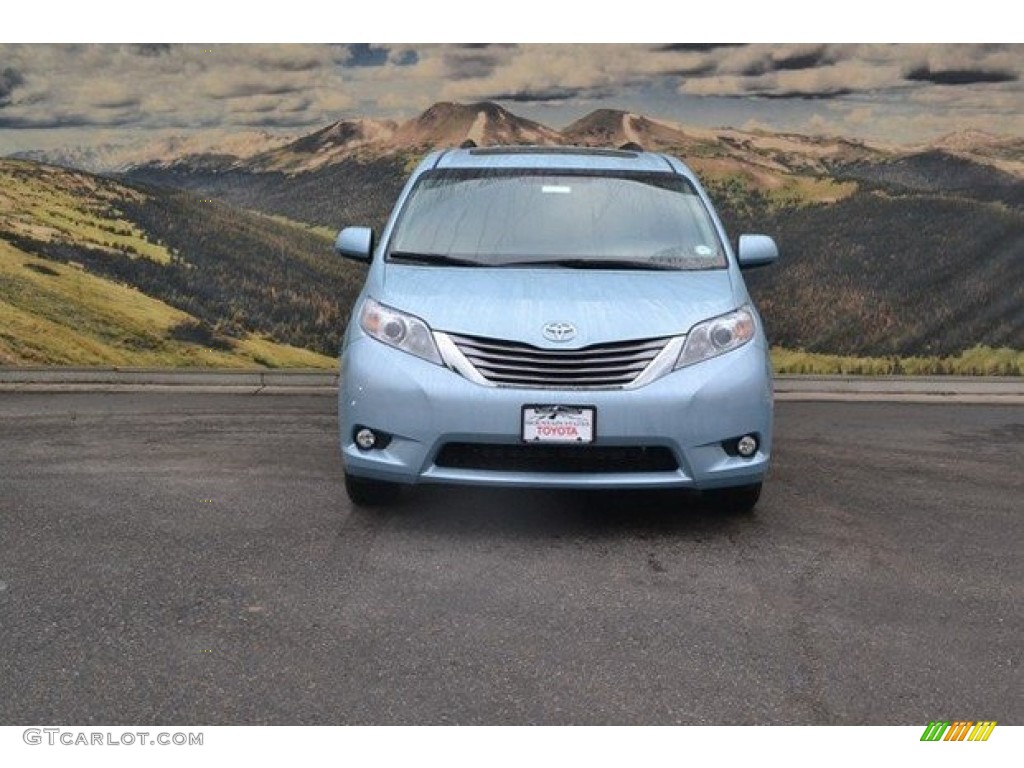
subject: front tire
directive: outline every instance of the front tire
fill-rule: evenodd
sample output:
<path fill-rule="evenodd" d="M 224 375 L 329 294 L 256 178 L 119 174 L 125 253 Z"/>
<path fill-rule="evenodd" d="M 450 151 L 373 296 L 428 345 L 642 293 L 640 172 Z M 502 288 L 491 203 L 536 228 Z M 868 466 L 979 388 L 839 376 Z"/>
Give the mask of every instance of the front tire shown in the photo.
<path fill-rule="evenodd" d="M 762 488 L 762 482 L 749 485 L 708 491 L 704 494 L 712 509 L 718 512 L 728 514 L 748 514 L 752 512 L 759 499 Z"/>
<path fill-rule="evenodd" d="M 357 477 L 345 474 L 345 488 L 349 499 L 356 506 L 369 508 L 387 506 L 394 503 L 398 500 L 400 492 L 399 486 L 393 483 Z"/>

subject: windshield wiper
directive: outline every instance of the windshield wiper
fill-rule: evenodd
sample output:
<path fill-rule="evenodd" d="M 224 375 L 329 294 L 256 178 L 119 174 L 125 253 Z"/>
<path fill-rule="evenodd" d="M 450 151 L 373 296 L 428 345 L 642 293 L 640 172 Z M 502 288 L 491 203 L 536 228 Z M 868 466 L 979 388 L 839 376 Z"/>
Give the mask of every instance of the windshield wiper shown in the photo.
<path fill-rule="evenodd" d="M 389 261 L 398 262 L 407 264 L 449 266 L 465 266 L 476 267 L 487 266 L 475 260 L 433 253 L 421 253 L 401 251 L 392 251 L 388 257 Z"/>
<path fill-rule="evenodd" d="M 560 267 L 578 269 L 624 269 L 647 270 L 669 270 L 678 269 L 676 265 L 655 262 L 624 259 L 596 259 L 573 258 L 569 259 L 543 260 L 528 260 L 503 263 L 499 266 L 531 267 L 535 266 L 542 267 Z"/>

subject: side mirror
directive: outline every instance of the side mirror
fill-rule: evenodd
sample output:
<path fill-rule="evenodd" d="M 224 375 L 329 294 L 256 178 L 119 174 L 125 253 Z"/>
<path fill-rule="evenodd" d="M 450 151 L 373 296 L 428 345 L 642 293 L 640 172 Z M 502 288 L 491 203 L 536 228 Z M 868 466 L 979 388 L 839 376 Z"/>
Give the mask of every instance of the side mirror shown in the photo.
<path fill-rule="evenodd" d="M 777 245 L 770 236 L 745 234 L 740 236 L 738 248 L 738 262 L 741 269 L 748 269 L 767 265 L 772 263 L 778 259 L 779 253 Z"/>
<path fill-rule="evenodd" d="M 371 228 L 360 226 L 342 228 L 335 241 L 335 250 L 344 257 L 358 261 L 368 262 L 372 259 L 373 245 L 373 232 Z"/>

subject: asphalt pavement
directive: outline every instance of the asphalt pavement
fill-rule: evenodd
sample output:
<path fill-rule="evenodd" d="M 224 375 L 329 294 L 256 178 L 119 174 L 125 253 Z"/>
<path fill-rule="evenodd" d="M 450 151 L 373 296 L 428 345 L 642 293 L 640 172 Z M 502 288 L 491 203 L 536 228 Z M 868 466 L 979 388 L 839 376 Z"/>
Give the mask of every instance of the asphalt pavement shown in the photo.
<path fill-rule="evenodd" d="M 1024 410 L 1021 406 L 855 402 L 779 402 L 775 462 L 761 502 L 752 516 L 717 516 L 678 494 L 587 494 L 424 488 L 382 514 L 353 511 L 344 496 L 332 396 L 256 397 L 229 393 L 116 391 L 79 393 L 0 392 L 0 725 L 113 724 L 924 724 L 935 719 L 997 720 L 1001 724 L 1024 724 L 1021 599 L 1024 594 Z"/>

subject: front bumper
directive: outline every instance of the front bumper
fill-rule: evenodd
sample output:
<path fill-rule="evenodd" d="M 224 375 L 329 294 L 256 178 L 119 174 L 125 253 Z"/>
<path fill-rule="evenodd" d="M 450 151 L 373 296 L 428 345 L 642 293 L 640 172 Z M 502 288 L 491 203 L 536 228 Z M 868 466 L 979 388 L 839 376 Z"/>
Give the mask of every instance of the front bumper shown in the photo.
<path fill-rule="evenodd" d="M 759 338 L 735 351 L 672 373 L 634 390 L 560 390 L 490 387 L 474 384 L 453 371 L 425 361 L 364 336 L 358 336 L 347 345 L 342 358 L 339 397 L 340 442 L 346 472 L 354 476 L 401 483 L 436 483 L 555 488 L 720 488 L 761 482 L 769 465 L 772 441 L 772 383 L 766 351 Z M 672 452 L 677 468 L 631 471 L 604 465 L 600 471 L 560 471 L 556 465 L 549 471 L 438 465 L 437 458 L 448 443 L 512 446 L 520 444 L 522 407 L 529 404 L 591 406 L 597 409 L 595 447 L 647 446 Z M 391 441 L 383 449 L 361 450 L 352 440 L 357 425 L 390 434 Z M 751 459 L 729 454 L 722 442 L 752 433 L 760 437 L 759 449 Z"/>

